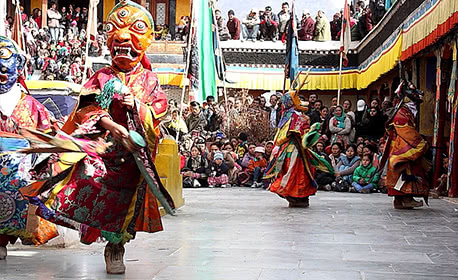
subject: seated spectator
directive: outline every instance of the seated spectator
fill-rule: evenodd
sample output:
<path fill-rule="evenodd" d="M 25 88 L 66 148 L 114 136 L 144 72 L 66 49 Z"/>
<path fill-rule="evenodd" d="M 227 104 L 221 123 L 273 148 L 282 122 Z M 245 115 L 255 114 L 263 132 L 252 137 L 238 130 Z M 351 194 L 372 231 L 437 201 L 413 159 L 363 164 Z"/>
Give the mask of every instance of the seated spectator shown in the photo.
<path fill-rule="evenodd" d="M 334 113 L 334 117 L 331 118 L 329 124 L 329 130 L 332 136 L 331 137 L 331 143 L 334 143 L 339 139 L 343 140 L 344 144 L 346 145 L 350 143 L 351 124 L 351 120 L 346 115 L 343 111 L 343 106 L 339 105 L 335 108 Z"/>
<path fill-rule="evenodd" d="M 241 41 L 248 40 L 255 42 L 259 34 L 260 22 L 257 9 L 252 8 L 248 16 L 242 21 L 242 37 Z"/>
<path fill-rule="evenodd" d="M 191 149 L 191 156 L 186 159 L 184 166 L 181 172 L 183 177 L 183 188 L 200 187 L 208 187 L 207 176 L 206 172 L 208 167 L 208 162 L 206 157 L 202 156 L 202 152 L 200 148 L 194 145 Z"/>
<path fill-rule="evenodd" d="M 302 13 L 302 17 L 300 29 L 298 32 L 298 39 L 304 41 L 309 41 L 313 39 L 314 32 L 315 26 L 315 22 L 311 16 L 310 12 L 306 9 L 304 9 Z"/>
<path fill-rule="evenodd" d="M 247 144 L 248 137 L 246 133 L 241 132 L 236 140 L 236 146 L 235 151 L 238 156 L 240 162 L 238 163 L 241 163 L 241 161 L 247 152 L 248 150 L 248 142 Z"/>
<path fill-rule="evenodd" d="M 234 151 L 232 144 L 228 142 L 229 143 L 224 144 L 223 149 L 223 153 L 226 159 L 227 156 L 231 156 L 234 163 L 234 164 L 233 168 L 230 168 L 229 173 L 229 183 L 234 185 L 237 184 L 237 180 L 238 174 L 242 171 L 242 167 L 238 164 L 239 160 L 238 161 L 238 156 Z"/>
<path fill-rule="evenodd" d="M 360 158 L 356 154 L 356 145 L 349 145 L 346 150 L 345 155 L 342 155 L 340 160 L 336 167 L 335 173 L 336 181 L 332 185 L 333 190 L 338 191 L 348 191 L 353 181 L 352 178 L 354 170 L 360 165 Z"/>
<path fill-rule="evenodd" d="M 217 9 L 216 11 L 215 9 L 215 16 L 217 23 L 218 32 L 220 41 L 226 41 L 232 38 L 231 37 L 231 36 L 225 22 L 225 20 L 221 15 L 221 11 Z"/>
<path fill-rule="evenodd" d="M 335 176 L 332 174 L 319 171 L 317 171 L 317 174 L 315 179 L 318 185 L 319 189 L 321 189 L 327 191 L 331 191 L 332 189 L 332 185 L 331 185 L 335 180 Z M 340 144 L 339 143 L 335 143 L 331 145 L 331 154 L 328 156 L 324 158 L 330 163 L 334 170 L 337 170 L 337 166 L 339 163 L 341 159 L 342 153 L 341 155 L 342 148 Z"/>
<path fill-rule="evenodd" d="M 267 161 L 269 162 L 274 146 L 274 142 L 272 141 L 268 141 L 265 145 L 264 147 L 265 151 L 265 152 L 264 156 Z"/>
<path fill-rule="evenodd" d="M 245 154 L 242 160 L 241 164 L 242 168 L 248 168 L 248 166 L 250 161 L 255 159 L 255 153 L 256 145 L 252 143 L 248 145 L 248 150 Z"/>
<path fill-rule="evenodd" d="M 274 42 L 276 41 L 278 25 L 278 19 L 276 15 L 272 13 L 272 8 L 268 5 L 265 9 L 262 21 L 260 22 L 261 36 L 261 40 L 270 40 Z"/>
<path fill-rule="evenodd" d="M 207 171 L 208 179 L 208 183 L 210 188 L 219 187 L 224 188 L 229 187 L 229 169 L 228 165 L 224 161 L 224 156 L 222 152 L 216 152 L 213 157 L 213 161 L 209 165 Z"/>
<path fill-rule="evenodd" d="M 379 175 L 376 171 L 376 168 L 372 164 L 372 158 L 368 155 L 363 155 L 360 166 L 356 168 L 353 174 L 353 179 L 352 188 L 349 190 L 352 192 L 369 193 L 376 190 L 379 179 Z"/>
<path fill-rule="evenodd" d="M 255 150 L 255 158 L 251 160 L 250 161 L 247 170 L 250 175 L 251 178 L 253 183 L 251 186 L 253 188 L 259 188 L 264 186 L 262 179 L 265 170 L 267 166 L 267 162 L 264 156 L 265 151 L 264 147 L 256 147 Z"/>
<path fill-rule="evenodd" d="M 314 35 L 314 39 L 312 40 L 319 41 L 330 41 L 331 39 L 331 35 L 330 24 L 323 11 L 319 10 L 316 19 Z"/>
<path fill-rule="evenodd" d="M 241 24 L 239 19 L 235 17 L 235 14 L 233 10 L 229 10 L 228 14 L 228 18 L 227 27 L 230 34 L 232 40 L 240 40 Z"/>

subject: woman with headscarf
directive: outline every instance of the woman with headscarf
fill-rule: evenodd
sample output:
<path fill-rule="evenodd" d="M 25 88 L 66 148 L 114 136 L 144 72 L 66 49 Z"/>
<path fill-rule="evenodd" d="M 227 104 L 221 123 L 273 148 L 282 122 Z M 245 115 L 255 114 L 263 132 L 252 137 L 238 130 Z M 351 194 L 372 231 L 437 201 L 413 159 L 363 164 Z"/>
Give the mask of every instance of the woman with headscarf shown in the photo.
<path fill-rule="evenodd" d="M 334 113 L 334 117 L 332 117 L 329 123 L 329 130 L 332 134 L 331 139 L 331 143 L 335 143 L 337 139 L 341 139 L 343 140 L 345 145 L 348 145 L 350 142 L 351 124 L 351 120 L 345 114 L 342 106 L 340 105 L 339 105 L 335 108 Z"/>

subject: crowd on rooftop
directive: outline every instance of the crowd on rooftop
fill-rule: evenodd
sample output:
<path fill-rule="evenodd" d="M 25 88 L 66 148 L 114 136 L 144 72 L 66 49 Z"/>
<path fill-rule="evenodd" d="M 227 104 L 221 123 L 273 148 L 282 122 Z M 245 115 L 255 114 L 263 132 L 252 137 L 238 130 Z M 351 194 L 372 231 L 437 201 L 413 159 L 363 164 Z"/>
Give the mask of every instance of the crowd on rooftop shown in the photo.
<path fill-rule="evenodd" d="M 271 6 L 267 6 L 261 10 L 252 8 L 246 16 L 242 18 L 237 18 L 233 10 L 229 10 L 227 24 L 220 11 L 215 10 L 219 35 L 221 40 L 259 41 L 275 41 L 280 40 L 284 41 L 291 16 L 290 5 L 285 1 L 281 6 L 281 10 L 276 14 Z M 300 21 L 297 16 L 294 20 L 298 31 L 298 39 L 302 41 L 322 41 L 340 40 L 340 33 L 342 26 L 343 10 L 334 14 L 332 20 L 329 21 L 323 10 L 318 10 L 314 18 L 309 10 L 303 9 Z M 364 0 L 359 0 L 355 6 L 350 5 L 350 24 L 352 37 L 352 41 L 358 41 L 365 37 L 382 18 L 385 13 L 385 1 L 381 0 L 370 0 L 368 6 Z"/>

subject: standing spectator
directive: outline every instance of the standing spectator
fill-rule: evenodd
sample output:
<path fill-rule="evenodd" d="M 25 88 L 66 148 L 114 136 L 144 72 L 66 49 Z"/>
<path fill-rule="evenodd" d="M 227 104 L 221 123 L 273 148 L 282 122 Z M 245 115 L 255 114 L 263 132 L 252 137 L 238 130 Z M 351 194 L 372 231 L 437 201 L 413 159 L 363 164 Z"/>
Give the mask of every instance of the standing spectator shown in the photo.
<path fill-rule="evenodd" d="M 272 94 L 270 98 L 270 102 L 271 106 L 269 108 L 269 112 L 270 118 L 269 116 L 270 122 L 270 127 L 275 128 L 276 128 L 279 121 L 281 117 L 281 106 L 278 105 L 278 98 L 276 94 Z"/>
<path fill-rule="evenodd" d="M 373 25 L 377 25 L 383 17 L 386 11 L 385 8 L 385 1 L 383 0 L 370 0 L 369 5 L 369 7 L 372 13 L 372 17 Z"/>
<path fill-rule="evenodd" d="M 320 117 L 321 131 L 320 131 L 322 135 L 324 135 L 328 138 L 330 138 L 331 135 L 329 131 L 329 127 L 330 115 L 329 108 L 325 106 L 323 106 L 320 111 Z"/>
<path fill-rule="evenodd" d="M 254 42 L 255 42 L 259 34 L 260 22 L 257 9 L 252 8 L 248 16 L 242 21 L 242 41 L 246 40 L 250 40 Z"/>
<path fill-rule="evenodd" d="M 329 123 L 329 129 L 332 135 L 331 138 L 331 143 L 334 143 L 339 139 L 343 140 L 344 144 L 346 145 L 350 143 L 351 124 L 351 120 L 347 117 L 343 110 L 343 106 L 339 105 L 335 108 L 334 113 L 334 117 L 332 117 Z"/>
<path fill-rule="evenodd" d="M 333 17 L 333 19 L 330 23 L 331 31 L 331 36 L 332 40 L 336 41 L 340 40 L 340 32 L 342 27 L 342 23 L 341 14 L 339 13 L 335 13 Z"/>
<path fill-rule="evenodd" d="M 40 9 L 38 8 L 34 8 L 32 13 L 32 17 L 33 19 L 36 23 L 39 29 L 41 29 L 42 25 L 42 13 Z"/>
<path fill-rule="evenodd" d="M 255 155 L 254 159 L 250 160 L 250 161 L 247 168 L 253 183 L 251 186 L 253 188 L 258 188 L 263 187 L 262 178 L 265 170 L 267 166 L 267 162 L 264 156 L 265 152 L 265 151 L 264 147 L 256 147 L 254 151 Z"/>
<path fill-rule="evenodd" d="M 355 7 L 355 12 L 353 16 L 354 19 L 358 21 L 362 15 L 365 8 L 365 2 L 362 0 L 358 0 Z"/>
<path fill-rule="evenodd" d="M 355 113 L 355 124 L 356 132 L 355 137 L 357 138 L 364 135 L 367 135 L 367 124 L 363 123 L 363 121 L 366 117 L 365 118 L 365 114 L 367 114 L 367 107 L 366 103 L 363 99 L 359 99 L 357 102 L 357 109 Z"/>
<path fill-rule="evenodd" d="M 229 176 L 228 178 L 229 169 L 228 165 L 224 162 L 224 156 L 222 152 L 216 152 L 213 157 L 213 161 L 210 164 L 208 170 L 207 168 L 208 180 L 209 188 L 220 187 L 224 188 L 229 187 Z"/>
<path fill-rule="evenodd" d="M 372 13 L 369 7 L 366 7 L 363 11 L 358 23 L 359 33 L 360 31 L 360 37 L 363 38 L 371 31 L 373 26 L 372 19 Z"/>
<path fill-rule="evenodd" d="M 314 40 L 317 41 L 329 41 L 331 40 L 331 36 L 330 25 L 328 20 L 325 15 L 324 11 L 320 10 L 319 10 L 316 18 L 315 29 L 314 36 L 315 34 Z"/>
<path fill-rule="evenodd" d="M 299 40 L 306 41 L 312 40 L 313 38 L 315 26 L 315 22 L 311 16 L 310 12 L 306 9 L 304 9 L 302 13 L 302 17 L 300 30 L 298 32 L 298 36 Z"/>
<path fill-rule="evenodd" d="M 373 141 L 377 141 L 384 135 L 385 131 L 385 123 L 384 118 L 377 107 L 375 107 L 375 106 L 370 108 L 369 112 L 370 113 L 366 115 L 367 119 L 367 120 L 363 119 L 363 123 L 367 123 L 367 131 L 365 136 L 370 140 Z"/>
<path fill-rule="evenodd" d="M 207 124 L 205 128 L 206 131 L 213 132 L 220 130 L 221 122 L 222 124 L 222 119 L 221 115 L 217 106 L 218 105 L 215 101 L 215 98 L 212 96 L 208 96 L 206 100 L 207 102 L 207 107 L 204 111 L 204 114 Z"/>
<path fill-rule="evenodd" d="M 353 180 L 352 187 L 350 191 L 354 192 L 369 193 L 377 188 L 377 186 L 379 179 L 379 175 L 376 171 L 376 169 L 371 162 L 372 158 L 368 155 L 363 155 L 361 161 L 361 165 L 355 169 L 353 176 Z"/>
<path fill-rule="evenodd" d="M 348 116 L 346 117 L 350 118 L 351 124 L 350 143 L 353 143 L 355 139 L 356 131 L 355 127 L 356 125 L 356 120 L 355 113 L 351 110 L 352 106 L 352 102 L 348 99 L 345 99 L 343 103 L 343 105 L 344 113 Z"/>
<path fill-rule="evenodd" d="M 228 19 L 227 26 L 227 27 L 231 36 L 231 39 L 234 40 L 240 40 L 241 24 L 239 19 L 235 17 L 235 14 L 233 10 L 229 10 L 228 15 L 229 21 Z"/>
<path fill-rule="evenodd" d="M 308 113 L 308 115 L 310 119 L 310 125 L 314 125 L 313 124 L 321 121 L 321 115 L 322 101 L 320 100 L 316 100 L 313 105 L 313 109 Z"/>
<path fill-rule="evenodd" d="M 276 41 L 278 25 L 278 20 L 276 15 L 272 13 L 272 8 L 268 5 L 265 9 L 263 18 L 260 24 L 261 32 L 261 40 L 270 40 L 274 42 Z"/>
<path fill-rule="evenodd" d="M 78 24 L 80 26 L 78 26 L 80 31 L 82 30 L 86 30 L 88 21 L 88 9 L 87 7 L 83 7 L 80 16 Z"/>
<path fill-rule="evenodd" d="M 280 40 L 285 32 L 286 32 L 287 24 L 290 19 L 289 5 L 287 1 L 282 4 L 282 8 L 278 15 L 278 19 L 279 23 L 278 27 L 279 35 Z"/>
<path fill-rule="evenodd" d="M 231 37 L 228 29 L 226 25 L 225 20 L 221 15 L 221 11 L 217 9 L 216 11 L 215 9 L 215 16 L 217 23 L 218 32 L 220 40 L 222 41 L 226 41 L 230 39 Z"/>
<path fill-rule="evenodd" d="M 190 103 L 191 107 L 191 113 L 186 120 L 186 124 L 188 129 L 188 131 L 193 132 L 191 131 L 196 130 L 202 132 L 203 132 L 207 124 L 207 122 L 198 102 L 194 101 Z"/>
<path fill-rule="evenodd" d="M 59 33 L 59 20 L 60 20 L 62 16 L 61 15 L 57 9 L 57 5 L 55 2 L 51 2 L 51 7 L 47 10 L 48 24 L 49 29 L 51 34 L 52 41 L 56 42 L 58 41 Z"/>

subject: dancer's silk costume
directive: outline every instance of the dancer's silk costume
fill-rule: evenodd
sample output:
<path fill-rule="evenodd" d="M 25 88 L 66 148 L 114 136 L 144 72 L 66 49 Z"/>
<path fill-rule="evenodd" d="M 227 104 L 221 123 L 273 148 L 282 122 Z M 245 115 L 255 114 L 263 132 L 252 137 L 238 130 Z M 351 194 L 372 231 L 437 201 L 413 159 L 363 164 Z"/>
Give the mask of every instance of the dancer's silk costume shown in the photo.
<path fill-rule="evenodd" d="M 0 89 L 0 245 L 5 246 L 7 242 L 14 243 L 18 237 L 38 245 L 46 242 L 57 235 L 57 227 L 33 214 L 35 207 L 30 205 L 24 196 L 18 190 L 30 183 L 29 171 L 36 161 L 36 156 L 13 153 L 22 148 L 26 148 L 30 146 L 29 142 L 19 135 L 21 128 L 27 128 L 38 129 L 44 132 L 51 132 L 51 123 L 49 114 L 45 107 L 26 92 L 25 88 L 17 81 L 25 63 L 25 58 L 20 53 L 17 47 L 10 39 L 0 36 L 0 66 L 1 70 Z"/>
<path fill-rule="evenodd" d="M 166 113 L 167 100 L 159 85 L 157 75 L 144 67 L 146 49 L 152 41 L 153 20 L 143 7 L 131 2 L 123 1 L 114 7 L 108 17 L 107 26 L 108 39 L 107 43 L 113 57 L 113 65 L 97 71 L 84 86 L 79 108 L 64 128 L 67 133 L 81 137 L 91 137 L 91 135 L 100 135 L 108 142 L 115 143 L 103 154 L 61 155 L 58 164 L 54 165 L 54 172 L 62 174 L 51 179 L 41 187 L 40 191 L 46 190 L 51 185 L 50 192 L 45 200 L 33 199 L 39 206 L 38 213 L 51 221 L 81 231 L 81 242 L 89 244 L 101 237 L 112 243 L 124 243 L 135 236 L 136 231 L 153 232 L 162 231 L 161 219 L 156 199 L 143 178 L 132 155 L 122 144 L 115 141 L 110 134 L 97 124 L 104 116 L 130 130 L 135 130 L 143 136 L 147 143 L 147 148 L 140 151 L 145 166 L 151 170 L 158 140 L 158 119 Z M 106 86 L 115 80 L 121 81 L 135 97 L 135 105 L 129 114 L 118 94 L 107 95 Z M 27 189 L 29 195 L 39 189 Z M 120 47 L 127 49 L 122 54 L 119 50 Z M 134 69 L 127 72 L 123 69 Z"/>
<path fill-rule="evenodd" d="M 317 168 L 328 173 L 332 168 L 326 161 L 314 153 L 311 149 L 318 140 L 319 136 L 319 124 L 316 124 L 311 127 L 309 118 L 301 112 L 308 110 L 301 105 L 296 92 L 291 91 L 281 98 L 283 114 L 278 126 L 278 131 L 275 140 L 275 144 L 277 151 L 274 155 L 265 173 L 265 178 L 274 178 L 270 186 L 271 191 L 285 198 L 305 198 L 316 193 L 317 189 L 317 185 L 314 179 L 314 173 Z"/>
<path fill-rule="evenodd" d="M 429 147 L 427 143 L 415 128 L 415 118 L 413 113 L 407 104 L 411 102 L 406 96 L 405 99 L 388 125 L 387 132 L 389 136 L 388 147 L 389 151 L 386 184 L 388 188 L 388 193 L 390 196 L 411 195 L 418 197 L 427 197 L 429 192 L 429 186 L 427 181 L 424 161 L 423 157 Z"/>

